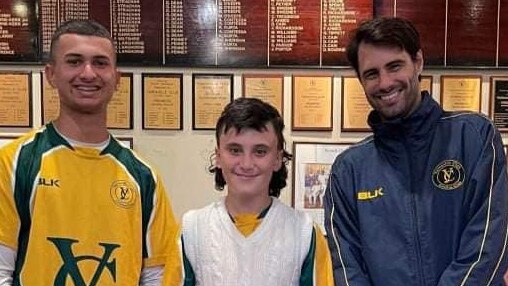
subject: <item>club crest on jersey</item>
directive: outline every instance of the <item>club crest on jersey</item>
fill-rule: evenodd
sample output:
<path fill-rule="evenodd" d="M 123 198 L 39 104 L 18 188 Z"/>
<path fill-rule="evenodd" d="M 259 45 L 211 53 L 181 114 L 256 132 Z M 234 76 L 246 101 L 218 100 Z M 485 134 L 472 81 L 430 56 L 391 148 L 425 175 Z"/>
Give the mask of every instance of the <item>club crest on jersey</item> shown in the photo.
<path fill-rule="evenodd" d="M 135 204 L 137 194 L 135 188 L 127 181 L 121 180 L 119 181 L 115 181 L 112 185 L 110 189 L 110 193 L 113 200 L 118 206 L 125 208 L 130 208 Z"/>
<path fill-rule="evenodd" d="M 463 184 L 465 177 L 465 172 L 463 167 L 459 161 L 453 160 L 444 160 L 435 167 L 432 174 L 432 180 L 435 186 L 443 190 L 453 190 L 459 188 Z"/>

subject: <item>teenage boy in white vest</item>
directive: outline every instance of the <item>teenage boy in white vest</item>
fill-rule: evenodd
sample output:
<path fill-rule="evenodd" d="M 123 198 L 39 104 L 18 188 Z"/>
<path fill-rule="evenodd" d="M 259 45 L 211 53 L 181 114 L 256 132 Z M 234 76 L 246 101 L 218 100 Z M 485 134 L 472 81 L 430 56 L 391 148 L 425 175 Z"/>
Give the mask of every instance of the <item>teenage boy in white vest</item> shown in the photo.
<path fill-rule="evenodd" d="M 239 98 L 226 106 L 216 124 L 216 140 L 215 161 L 209 171 L 215 175 L 216 190 L 222 190 L 228 185 L 226 196 L 202 209 L 189 211 L 183 216 L 182 233 L 183 270 L 174 277 L 169 277 L 172 272 L 168 271 L 165 281 L 167 285 L 175 285 L 175 279 L 186 285 L 229 286 L 248 285 L 256 286 L 263 285 L 277 286 L 300 285 L 333 285 L 333 281 L 330 256 L 326 241 L 319 228 L 314 225 L 310 216 L 287 206 L 277 199 L 282 188 L 286 187 L 287 169 L 286 164 L 292 156 L 284 150 L 285 140 L 283 136 L 284 122 L 275 108 L 259 100 L 250 98 Z"/>

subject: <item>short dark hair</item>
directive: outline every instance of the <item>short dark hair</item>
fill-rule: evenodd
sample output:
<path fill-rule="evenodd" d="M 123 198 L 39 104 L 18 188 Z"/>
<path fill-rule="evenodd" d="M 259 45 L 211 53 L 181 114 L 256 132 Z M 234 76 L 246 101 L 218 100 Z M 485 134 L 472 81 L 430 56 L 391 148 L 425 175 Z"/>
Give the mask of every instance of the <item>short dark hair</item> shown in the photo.
<path fill-rule="evenodd" d="M 293 156 L 285 150 L 285 140 L 283 134 L 284 126 L 284 122 L 278 111 L 273 106 L 258 99 L 252 98 L 238 98 L 227 105 L 221 114 L 216 125 L 216 141 L 218 146 L 220 142 L 220 135 L 225 133 L 232 128 L 239 132 L 246 129 L 252 129 L 260 132 L 267 130 L 267 125 L 270 124 L 272 125 L 278 140 L 277 145 L 277 149 L 283 151 L 282 166 L 278 171 L 274 171 L 269 185 L 269 196 L 279 197 L 281 189 L 285 187 L 288 174 L 287 166 L 286 165 Z M 222 173 L 221 169 L 214 165 L 213 160 L 208 170 L 215 175 L 215 188 L 218 190 L 223 190 L 226 183 Z"/>
<path fill-rule="evenodd" d="M 88 20 L 70 20 L 62 23 L 57 29 L 52 36 L 50 48 L 49 60 L 50 62 L 54 61 L 55 51 L 58 41 L 62 35 L 67 34 L 74 34 L 88 36 L 95 36 L 104 38 L 108 39 L 111 43 L 114 51 L 115 51 L 115 45 L 113 40 L 108 30 L 104 26 L 93 20 L 86 19 Z"/>
<path fill-rule="evenodd" d="M 421 47 L 419 33 L 411 22 L 403 18 L 389 17 L 378 17 L 364 22 L 353 32 L 346 50 L 348 60 L 357 73 L 358 77 L 360 77 L 359 71 L 358 54 L 358 50 L 361 43 L 365 43 L 375 45 L 391 47 L 397 47 L 407 52 L 413 60 L 416 60 L 417 54 Z"/>

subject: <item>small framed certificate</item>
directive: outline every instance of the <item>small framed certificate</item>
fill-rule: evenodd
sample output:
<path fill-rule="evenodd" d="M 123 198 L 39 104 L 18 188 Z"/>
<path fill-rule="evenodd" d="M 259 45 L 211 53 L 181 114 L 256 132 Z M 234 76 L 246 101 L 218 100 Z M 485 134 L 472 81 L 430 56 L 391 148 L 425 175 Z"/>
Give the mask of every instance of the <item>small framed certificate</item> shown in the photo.
<path fill-rule="evenodd" d="M 332 95 L 333 85 L 333 77 L 329 75 L 295 75 L 293 78 L 292 117 L 292 129 L 296 131 L 300 130 L 305 131 L 331 131 L 333 127 L 332 120 L 333 115 L 332 111 L 333 99 Z"/>
<path fill-rule="evenodd" d="M 480 112 L 481 108 L 481 76 L 472 75 L 468 76 L 446 75 L 448 76 L 441 76 L 441 104 L 443 108 L 448 111 L 469 111 Z"/>
<path fill-rule="evenodd" d="M 116 91 L 113 95 L 108 105 L 107 114 L 107 127 L 111 129 L 132 129 L 133 124 L 132 115 L 133 97 L 132 93 L 133 77 L 133 73 L 122 73 L 121 76 L 119 85 Z"/>
<path fill-rule="evenodd" d="M 168 130 L 182 130 L 183 122 L 183 105 L 182 101 L 183 93 L 183 89 L 182 74 L 143 74 L 142 79 L 142 86 L 143 124 L 142 122 L 143 129 Z"/>
<path fill-rule="evenodd" d="M 489 113 L 490 117 L 500 132 L 508 132 L 508 77 L 495 76 L 490 78 L 490 108 Z"/>
<path fill-rule="evenodd" d="M 233 74 L 193 74 L 193 118 L 192 122 L 194 130 L 215 130 L 216 123 L 225 106 L 233 100 Z"/>
<path fill-rule="evenodd" d="M 0 126 L 5 127 L 32 127 L 32 112 L 31 77 L 31 73 L 0 72 Z"/>
<path fill-rule="evenodd" d="M 367 122 L 368 114 L 373 110 L 367 99 L 363 87 L 357 77 L 351 77 L 342 77 L 342 97 L 341 112 L 342 116 L 341 125 L 341 130 L 346 131 L 354 131 L 365 132 L 371 130 Z"/>
<path fill-rule="evenodd" d="M 282 74 L 244 74 L 243 77 L 243 96 L 249 98 L 257 98 L 272 105 L 278 110 L 283 118 L 283 110 L 284 78 Z"/>
<path fill-rule="evenodd" d="M 316 224 L 320 225 L 324 232 L 324 215 L 323 202 L 326 188 L 332 165 L 336 157 L 351 146 L 349 144 L 333 143 L 301 142 L 293 142 L 293 183 L 292 204 L 295 209 L 309 213 L 314 220 Z"/>

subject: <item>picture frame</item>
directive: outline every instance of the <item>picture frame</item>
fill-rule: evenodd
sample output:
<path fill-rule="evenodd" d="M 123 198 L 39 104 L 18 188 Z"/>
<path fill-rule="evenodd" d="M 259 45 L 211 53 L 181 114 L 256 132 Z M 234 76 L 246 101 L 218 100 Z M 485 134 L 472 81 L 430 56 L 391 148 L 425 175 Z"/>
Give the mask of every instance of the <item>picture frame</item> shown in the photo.
<path fill-rule="evenodd" d="M 214 130 L 218 119 L 225 106 L 233 100 L 233 74 L 192 74 L 192 126 L 193 130 Z"/>
<path fill-rule="evenodd" d="M 32 127 L 33 122 L 32 118 L 32 78 L 30 72 L 16 72 L 2 71 L 0 74 L 0 127 Z"/>
<path fill-rule="evenodd" d="M 142 76 L 142 128 L 146 130 L 183 130 L 183 74 L 163 73 L 144 73 Z"/>
<path fill-rule="evenodd" d="M 443 75 L 441 78 L 441 85 L 440 102 L 444 110 L 449 111 L 466 111 L 481 112 L 481 76 L 477 75 Z"/>
<path fill-rule="evenodd" d="M 282 118 L 284 114 L 284 76 L 281 74 L 244 74 L 242 77 L 242 90 L 243 88 L 242 96 L 249 98 L 257 98 L 263 101 L 268 103 L 274 107 L 278 110 Z"/>
<path fill-rule="evenodd" d="M 502 133 L 508 133 L 508 104 L 506 98 L 508 98 L 508 76 L 491 76 L 490 79 L 490 91 L 489 116 L 498 130 Z"/>
<path fill-rule="evenodd" d="M 362 86 L 360 82 L 356 76 L 342 76 L 341 117 L 341 131 L 350 132 L 370 132 L 371 130 L 367 122 L 368 114 L 373 110 L 367 99 Z"/>
<path fill-rule="evenodd" d="M 292 131 L 333 131 L 333 76 L 324 74 L 322 75 L 293 75 L 292 82 L 293 89 L 292 92 Z"/>
<path fill-rule="evenodd" d="M 307 213 L 312 217 L 316 224 L 320 226 L 324 233 L 324 214 L 323 203 L 325 191 L 332 165 L 338 155 L 344 151 L 352 145 L 347 143 L 313 142 L 293 142 L 293 176 L 292 205 L 295 209 L 303 211 Z"/>

